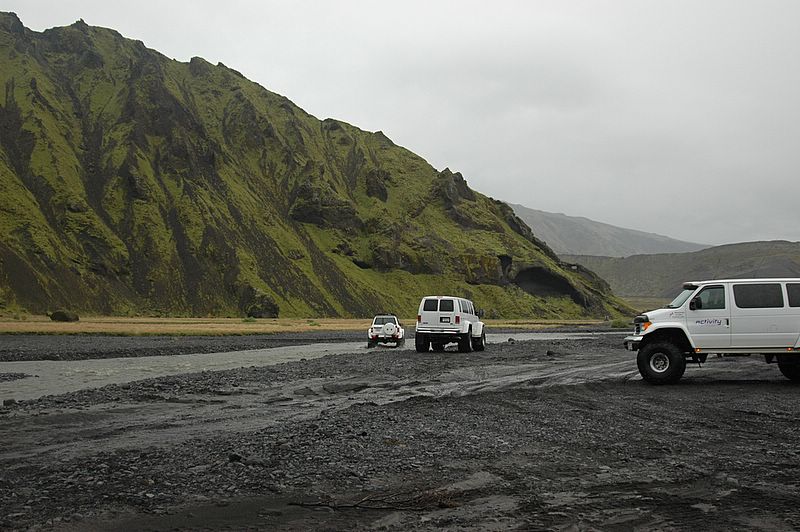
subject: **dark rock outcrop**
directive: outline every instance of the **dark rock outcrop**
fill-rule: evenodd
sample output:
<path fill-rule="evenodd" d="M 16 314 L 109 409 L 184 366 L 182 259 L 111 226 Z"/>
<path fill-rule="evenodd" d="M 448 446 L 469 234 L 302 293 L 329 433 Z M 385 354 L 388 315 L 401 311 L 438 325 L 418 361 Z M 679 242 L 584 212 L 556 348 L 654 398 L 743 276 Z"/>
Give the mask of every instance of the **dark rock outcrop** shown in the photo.
<path fill-rule="evenodd" d="M 259 290 L 250 287 L 245 290 L 243 297 L 243 305 L 247 317 L 256 318 L 279 318 L 279 305 L 268 295 Z"/>
<path fill-rule="evenodd" d="M 385 203 L 388 198 L 387 184 L 391 183 L 392 181 L 390 174 L 384 170 L 378 169 L 372 169 L 366 175 L 366 192 L 368 196 L 377 198 Z"/>
<path fill-rule="evenodd" d="M 75 322 L 79 321 L 79 317 L 77 313 L 71 311 L 63 310 L 56 310 L 49 315 L 49 317 L 52 321 L 63 322 Z"/>

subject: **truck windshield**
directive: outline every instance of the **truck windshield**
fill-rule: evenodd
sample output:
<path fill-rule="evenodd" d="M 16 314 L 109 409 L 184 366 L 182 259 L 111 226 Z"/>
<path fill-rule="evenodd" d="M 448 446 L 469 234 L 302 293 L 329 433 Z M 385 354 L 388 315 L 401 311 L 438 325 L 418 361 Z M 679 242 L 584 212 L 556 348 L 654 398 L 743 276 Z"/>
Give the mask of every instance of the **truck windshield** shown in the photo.
<path fill-rule="evenodd" d="M 696 289 L 692 288 L 693 289 L 684 289 L 672 302 L 668 304 L 665 308 L 678 308 L 683 305 L 688 298 L 693 294 Z"/>

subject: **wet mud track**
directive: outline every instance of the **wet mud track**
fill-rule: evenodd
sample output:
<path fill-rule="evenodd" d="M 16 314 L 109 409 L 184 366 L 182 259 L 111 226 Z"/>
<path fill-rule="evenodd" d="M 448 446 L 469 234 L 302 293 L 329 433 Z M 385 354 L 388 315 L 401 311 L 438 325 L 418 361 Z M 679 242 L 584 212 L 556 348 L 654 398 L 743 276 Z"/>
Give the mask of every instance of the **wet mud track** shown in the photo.
<path fill-rule="evenodd" d="M 158 378 L 22 402 L 0 409 L 0 528 L 79 530 L 269 529 L 310 530 L 549 529 L 767 529 L 800 529 L 800 388 L 783 379 L 775 367 L 751 358 L 713 359 L 701 369 L 690 367 L 679 385 L 655 388 L 640 381 L 632 355 L 620 349 L 621 336 L 605 336 L 587 340 L 540 341 L 493 344 L 483 353 L 416 353 L 411 350 L 380 349 L 271 366 Z"/>

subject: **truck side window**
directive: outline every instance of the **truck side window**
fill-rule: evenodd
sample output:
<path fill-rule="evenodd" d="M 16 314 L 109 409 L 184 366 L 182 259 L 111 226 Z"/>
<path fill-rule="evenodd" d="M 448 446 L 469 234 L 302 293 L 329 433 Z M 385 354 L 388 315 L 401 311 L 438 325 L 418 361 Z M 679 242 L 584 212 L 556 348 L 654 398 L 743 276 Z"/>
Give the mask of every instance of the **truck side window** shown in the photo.
<path fill-rule="evenodd" d="M 701 309 L 704 310 L 725 309 L 725 294 L 724 287 L 720 286 L 711 286 L 713 287 L 708 287 L 702 290 L 698 296 L 702 302 Z"/>
<path fill-rule="evenodd" d="M 800 284 L 796 283 L 787 283 L 786 286 L 789 303 L 789 307 L 800 307 Z"/>
<path fill-rule="evenodd" d="M 780 308 L 784 306 L 781 285 L 776 283 L 768 284 L 742 284 L 733 286 L 734 300 L 738 308 Z"/>

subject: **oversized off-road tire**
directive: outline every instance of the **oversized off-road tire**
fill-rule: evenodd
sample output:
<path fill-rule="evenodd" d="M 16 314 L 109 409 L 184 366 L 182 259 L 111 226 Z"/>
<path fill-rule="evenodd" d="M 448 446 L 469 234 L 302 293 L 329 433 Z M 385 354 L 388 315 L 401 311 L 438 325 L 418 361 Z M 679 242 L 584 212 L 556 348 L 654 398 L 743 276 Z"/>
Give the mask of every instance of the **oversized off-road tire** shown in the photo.
<path fill-rule="evenodd" d="M 675 383 L 683 376 L 686 366 L 686 360 L 681 350 L 672 343 L 655 341 L 647 344 L 638 350 L 637 361 L 638 369 L 644 380 L 653 384 L 670 384 Z"/>
<path fill-rule="evenodd" d="M 404 347 L 405 343 L 405 339 L 403 338 L 401 339 L 399 339 L 396 343 L 396 347 L 399 348 Z"/>
<path fill-rule="evenodd" d="M 486 341 L 485 332 L 483 332 L 480 337 L 472 337 L 472 347 L 474 351 L 485 351 Z"/>
<path fill-rule="evenodd" d="M 432 350 L 435 352 L 441 352 L 445 351 L 445 343 L 437 342 L 432 342 Z"/>
<path fill-rule="evenodd" d="M 430 342 L 427 337 L 423 334 L 417 334 L 415 337 L 415 348 L 417 352 L 428 352 L 430 347 Z"/>
<path fill-rule="evenodd" d="M 800 356 L 795 355 L 791 356 L 778 356 L 778 366 L 782 374 L 788 379 L 794 382 L 800 382 Z"/>
<path fill-rule="evenodd" d="M 368 339 L 366 347 L 368 348 L 372 348 L 376 346 L 377 344 L 377 342 L 374 342 Z"/>
<path fill-rule="evenodd" d="M 471 328 L 466 334 L 462 335 L 458 342 L 458 351 L 464 353 L 471 352 L 472 350 Z"/>

